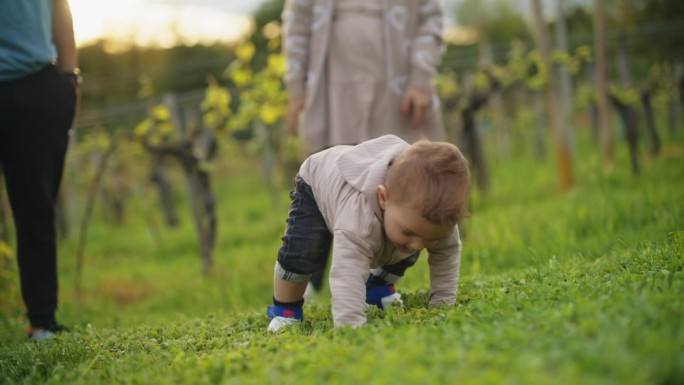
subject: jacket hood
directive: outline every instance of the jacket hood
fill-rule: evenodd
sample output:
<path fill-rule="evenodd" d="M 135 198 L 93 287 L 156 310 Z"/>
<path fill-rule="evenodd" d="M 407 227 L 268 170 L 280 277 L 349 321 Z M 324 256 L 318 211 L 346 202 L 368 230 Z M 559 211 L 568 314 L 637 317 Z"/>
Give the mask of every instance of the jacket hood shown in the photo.
<path fill-rule="evenodd" d="M 409 144 L 395 135 L 384 135 L 384 136 L 364 142 L 358 145 L 351 147 L 338 157 L 336 163 L 345 181 L 364 195 L 379 218 L 382 218 L 382 211 L 378 203 L 376 189 L 378 185 L 384 184 L 389 164 L 396 156 L 409 147 Z"/>

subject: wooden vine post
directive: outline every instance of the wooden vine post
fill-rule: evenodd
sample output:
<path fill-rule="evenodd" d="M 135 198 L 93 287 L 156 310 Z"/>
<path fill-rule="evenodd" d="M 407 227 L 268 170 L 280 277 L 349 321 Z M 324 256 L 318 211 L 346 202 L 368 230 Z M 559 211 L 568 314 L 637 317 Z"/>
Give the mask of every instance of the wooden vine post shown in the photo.
<path fill-rule="evenodd" d="M 601 145 L 603 162 L 606 166 L 612 164 L 614 156 L 613 139 L 613 134 L 610 122 L 609 109 L 608 72 L 606 38 L 606 28 L 605 5 L 603 0 L 594 0 L 594 40 L 596 81 L 596 87 L 599 129 L 599 137 Z"/>
<path fill-rule="evenodd" d="M 160 159 L 171 158 L 178 162 L 182 168 L 187 190 L 187 194 L 198 241 L 203 273 L 208 276 L 213 265 L 213 259 L 212 255 L 216 237 L 217 221 L 214 195 L 211 188 L 209 168 L 209 163 L 213 158 L 216 152 L 217 145 L 213 130 L 205 127 L 199 121 L 199 117 L 188 112 L 182 111 L 174 94 L 168 94 L 163 97 L 163 105 L 155 107 L 155 111 L 161 111 L 160 116 L 153 116 L 147 120 L 148 125 L 138 134 L 146 151 L 155 157 Z M 160 140 L 154 136 L 160 132 L 159 127 L 169 125 L 174 129 L 173 140 Z M 183 114 L 185 112 L 185 120 Z"/>
<path fill-rule="evenodd" d="M 548 115 L 547 120 L 551 128 L 555 146 L 556 161 L 559 174 L 559 186 L 562 191 L 568 191 L 573 185 L 573 175 L 571 153 L 567 137 L 563 131 L 562 116 L 559 106 L 558 93 L 558 87 L 556 77 L 552 71 L 553 67 L 550 44 L 547 31 L 545 31 L 545 25 L 542 19 L 541 5 L 540 0 L 532 0 L 532 11 L 534 22 L 534 33 L 535 43 L 539 52 L 541 65 L 546 71 L 546 84 L 543 90 L 544 94 L 544 100 Z"/>
<path fill-rule="evenodd" d="M 115 138 L 111 137 L 107 146 L 100 154 L 94 174 L 93 179 L 89 185 L 87 199 L 85 206 L 84 212 L 81 218 L 78 243 L 76 255 L 76 267 L 74 277 L 75 295 L 78 303 L 83 303 L 82 280 L 84 261 L 84 254 L 87 238 L 87 233 L 98 193 L 110 158 L 112 154 L 116 149 L 117 144 Z"/>

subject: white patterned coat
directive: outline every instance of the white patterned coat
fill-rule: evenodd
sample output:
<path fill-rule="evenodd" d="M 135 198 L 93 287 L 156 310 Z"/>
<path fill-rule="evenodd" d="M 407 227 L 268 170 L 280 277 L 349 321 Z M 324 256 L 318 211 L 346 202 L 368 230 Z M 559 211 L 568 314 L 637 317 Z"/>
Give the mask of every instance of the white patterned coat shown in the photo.
<path fill-rule="evenodd" d="M 442 140 L 445 134 L 440 111 L 439 102 L 433 82 L 434 75 L 444 49 L 442 37 L 443 23 L 443 12 L 440 0 L 380 0 L 383 8 L 382 20 L 384 51 L 390 55 L 385 61 L 387 84 L 385 92 L 390 93 L 392 98 L 397 100 L 397 113 L 388 114 L 387 125 L 393 129 L 389 132 L 378 131 L 375 136 L 393 133 L 410 142 L 423 138 Z M 326 66 L 335 0 L 287 0 L 283 13 L 284 35 L 284 51 L 287 61 L 286 85 L 291 98 L 306 96 L 305 107 L 305 116 L 302 135 L 311 153 L 338 143 L 327 143 L 328 117 L 326 93 Z M 399 119 L 398 108 L 405 90 L 410 85 L 425 91 L 431 95 L 432 103 L 423 125 L 419 127 L 409 127 L 409 119 Z"/>

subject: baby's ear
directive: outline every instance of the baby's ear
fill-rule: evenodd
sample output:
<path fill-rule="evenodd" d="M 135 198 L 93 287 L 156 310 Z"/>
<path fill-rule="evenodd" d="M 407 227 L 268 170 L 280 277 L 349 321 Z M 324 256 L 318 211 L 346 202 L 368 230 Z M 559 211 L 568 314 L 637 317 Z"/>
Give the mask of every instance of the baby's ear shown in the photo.
<path fill-rule="evenodd" d="M 381 208 L 381 209 L 385 210 L 386 206 L 386 203 L 388 199 L 388 193 L 386 187 L 383 185 L 379 185 L 376 187 L 376 191 L 378 203 Z"/>

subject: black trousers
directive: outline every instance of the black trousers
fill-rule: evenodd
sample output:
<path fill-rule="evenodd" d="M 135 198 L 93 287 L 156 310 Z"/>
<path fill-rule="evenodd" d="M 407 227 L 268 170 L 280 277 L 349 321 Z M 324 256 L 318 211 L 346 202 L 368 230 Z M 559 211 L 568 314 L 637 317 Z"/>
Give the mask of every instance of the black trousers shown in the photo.
<path fill-rule="evenodd" d="M 55 322 L 54 315 L 57 308 L 58 287 L 57 280 L 55 212 L 55 202 L 62 176 L 69 135 L 76 107 L 76 93 L 74 88 L 58 71 L 53 65 L 48 65 L 40 71 L 20 79 L 0 82 L 0 163 L 5 174 L 6 186 L 16 230 L 17 253 L 22 295 L 31 325 L 35 327 L 47 326 Z"/>

